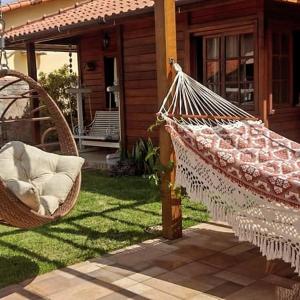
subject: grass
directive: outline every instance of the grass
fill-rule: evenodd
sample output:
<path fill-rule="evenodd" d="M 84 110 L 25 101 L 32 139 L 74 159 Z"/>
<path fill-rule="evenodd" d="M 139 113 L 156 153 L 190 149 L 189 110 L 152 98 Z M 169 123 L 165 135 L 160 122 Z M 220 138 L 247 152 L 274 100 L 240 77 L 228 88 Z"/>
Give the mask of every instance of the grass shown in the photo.
<path fill-rule="evenodd" d="M 56 223 L 33 230 L 28 231 L 0 226 L 0 288 L 26 279 L 94 257 L 100 256 L 106 253 L 154 237 L 149 233 L 145 232 L 145 228 L 161 224 L 161 207 L 157 188 L 150 185 L 146 179 L 139 177 L 131 177 L 113 178 L 107 177 L 96 171 L 91 171 L 83 173 L 83 186 L 77 206 L 69 216 Z M 184 200 L 183 205 L 183 226 L 186 228 L 207 219 L 207 214 L 205 208 L 198 204 L 194 204 Z"/>

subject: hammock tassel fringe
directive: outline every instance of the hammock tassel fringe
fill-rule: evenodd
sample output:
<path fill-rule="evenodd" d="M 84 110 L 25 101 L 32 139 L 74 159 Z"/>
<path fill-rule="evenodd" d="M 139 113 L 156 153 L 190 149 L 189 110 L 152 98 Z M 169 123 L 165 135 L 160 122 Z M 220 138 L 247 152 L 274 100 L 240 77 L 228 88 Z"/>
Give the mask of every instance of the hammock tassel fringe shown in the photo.
<path fill-rule="evenodd" d="M 227 222 L 232 228 L 239 241 L 246 241 L 258 246 L 261 252 L 268 260 L 281 259 L 295 268 L 295 272 L 300 273 L 300 238 L 298 234 L 300 227 L 299 210 L 288 208 L 281 204 L 271 202 L 252 191 L 246 189 L 214 169 L 213 167 L 205 162 L 185 145 L 179 138 L 172 138 L 177 159 L 176 174 L 176 186 L 180 186 L 184 188 L 189 196 L 193 201 L 203 202 L 207 207 L 213 219 L 218 221 Z M 284 214 L 288 212 L 291 216 L 287 218 Z"/>

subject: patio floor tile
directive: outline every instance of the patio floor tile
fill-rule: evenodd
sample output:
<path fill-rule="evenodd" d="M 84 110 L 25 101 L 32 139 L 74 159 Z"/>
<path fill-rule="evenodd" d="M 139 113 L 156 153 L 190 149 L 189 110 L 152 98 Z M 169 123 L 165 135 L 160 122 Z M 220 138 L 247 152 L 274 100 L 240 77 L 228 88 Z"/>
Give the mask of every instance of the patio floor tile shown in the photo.
<path fill-rule="evenodd" d="M 276 290 L 275 286 L 269 283 L 259 281 L 234 293 L 227 297 L 226 300 L 255 300 L 259 299 L 264 300 L 272 300 L 276 299 L 276 295 L 275 294 Z"/>
<path fill-rule="evenodd" d="M 181 299 L 187 299 L 197 294 L 197 290 L 192 289 L 181 285 L 156 278 L 153 278 L 143 283 L 149 286 L 150 286 L 154 289 L 156 289 Z"/>
<path fill-rule="evenodd" d="M 172 270 L 181 266 L 185 265 L 193 260 L 192 258 L 182 256 L 174 254 L 168 254 L 166 255 L 165 255 L 153 260 L 153 264 L 161 268 L 169 270 Z"/>
<path fill-rule="evenodd" d="M 91 277 L 91 282 L 92 280 L 92 279 L 96 279 L 101 280 L 105 282 L 109 282 L 110 283 L 124 278 L 125 277 L 119 274 L 115 273 L 114 273 L 104 269 L 100 269 L 95 271 L 94 271 L 88 274 L 89 277 Z"/>
<path fill-rule="evenodd" d="M 201 300 L 277 300 L 276 296 L 281 296 L 281 300 L 300 299 L 300 279 L 287 264 L 276 260 L 270 273 L 266 273 L 266 259 L 260 254 L 258 249 L 247 243 L 238 243 L 230 228 L 211 224 L 201 224 L 187 231 L 183 238 L 173 241 L 167 241 L 163 239 L 155 239 L 119 250 L 100 258 L 96 258 L 36 277 L 0 290 L 0 299 L 13 300 L 80 300 L 111 300 L 134 299 L 145 300 L 149 299 L 162 300 L 174 299 Z"/>
<path fill-rule="evenodd" d="M 255 280 L 246 276 L 240 274 L 234 273 L 227 271 L 223 271 L 216 274 L 214 275 L 218 278 L 220 278 L 234 283 L 244 286 L 246 286 L 251 284 L 256 281 Z"/>
<path fill-rule="evenodd" d="M 154 288 L 150 288 L 139 296 L 133 298 L 136 299 L 148 299 L 159 300 L 157 299 L 166 300 L 176 300 L 180 299 L 180 298 L 173 296 L 167 293 L 165 293 L 161 291 Z"/>
<path fill-rule="evenodd" d="M 181 267 L 174 270 L 175 272 L 188 277 L 190 278 L 201 275 L 208 275 L 216 273 L 220 271 L 219 269 L 200 262 L 193 262 Z"/>
<path fill-rule="evenodd" d="M 227 282 L 223 284 L 214 288 L 214 289 L 208 291 L 208 294 L 216 296 L 221 298 L 225 298 L 237 291 L 241 290 L 244 287 L 242 286 L 232 282 Z"/>
<path fill-rule="evenodd" d="M 220 269 L 224 269 L 235 265 L 239 262 L 237 258 L 233 256 L 227 255 L 221 252 L 205 258 L 200 260 L 201 261 L 212 266 Z"/>
<path fill-rule="evenodd" d="M 175 251 L 171 253 L 177 255 L 178 255 L 186 257 L 197 260 L 203 258 L 204 258 L 217 253 L 217 252 L 210 249 L 207 249 L 199 246 L 193 245 L 183 245 L 180 247 Z"/>

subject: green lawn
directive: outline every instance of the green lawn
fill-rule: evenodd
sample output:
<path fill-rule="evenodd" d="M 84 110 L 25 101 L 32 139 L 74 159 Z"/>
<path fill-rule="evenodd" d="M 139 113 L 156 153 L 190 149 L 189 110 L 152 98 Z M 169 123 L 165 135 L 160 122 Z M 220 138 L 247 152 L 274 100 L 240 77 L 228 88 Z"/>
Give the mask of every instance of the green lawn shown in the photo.
<path fill-rule="evenodd" d="M 150 185 L 147 179 L 139 177 L 131 177 L 113 178 L 107 177 L 96 171 L 84 172 L 82 191 L 77 206 L 70 215 L 59 222 L 33 230 L 26 231 L 0 226 L 0 287 L 21 281 L 49 271 L 102 255 L 110 251 L 143 241 L 154 236 L 144 231 L 147 227 L 160 224 L 161 220 L 161 208 L 157 188 Z M 202 206 L 183 201 L 184 228 L 208 219 L 207 214 Z"/>

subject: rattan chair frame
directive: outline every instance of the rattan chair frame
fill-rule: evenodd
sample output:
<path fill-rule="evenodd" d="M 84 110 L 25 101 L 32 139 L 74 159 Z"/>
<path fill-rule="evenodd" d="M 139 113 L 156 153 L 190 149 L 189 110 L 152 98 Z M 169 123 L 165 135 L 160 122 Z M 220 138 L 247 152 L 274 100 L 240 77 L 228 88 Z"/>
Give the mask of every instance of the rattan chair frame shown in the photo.
<path fill-rule="evenodd" d="M 0 179 L 0 223 L 15 227 L 27 229 L 38 227 L 57 220 L 66 215 L 71 211 L 75 204 L 79 195 L 81 183 L 81 173 L 77 178 L 66 200 L 52 216 L 43 216 L 33 211 L 21 202 L 6 186 L 4 182 Z M 11 76 L 21 80 L 25 82 L 29 85 L 30 89 L 34 91 L 34 95 L 41 99 L 48 109 L 49 115 L 54 123 L 57 131 L 61 154 L 66 155 L 79 156 L 76 144 L 68 124 L 56 103 L 49 95 L 40 84 L 31 78 L 19 72 L 12 70 L 0 70 L 0 78 Z"/>

